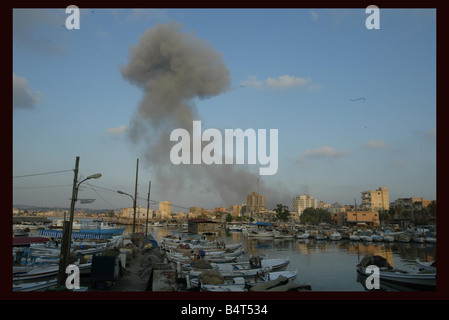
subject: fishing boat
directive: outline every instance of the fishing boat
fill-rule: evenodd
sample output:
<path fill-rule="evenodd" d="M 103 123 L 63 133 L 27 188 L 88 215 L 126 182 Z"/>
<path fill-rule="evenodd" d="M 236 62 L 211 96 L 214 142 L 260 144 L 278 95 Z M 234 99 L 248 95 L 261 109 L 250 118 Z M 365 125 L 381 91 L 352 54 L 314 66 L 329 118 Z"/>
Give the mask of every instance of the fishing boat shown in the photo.
<path fill-rule="evenodd" d="M 13 292 L 26 292 L 37 291 L 45 289 L 56 285 L 57 284 L 57 280 L 56 278 L 48 280 L 35 282 L 15 283 L 13 283 Z"/>
<path fill-rule="evenodd" d="M 333 241 L 337 241 L 342 239 L 342 235 L 341 234 L 337 232 L 333 232 L 333 233 L 329 235 L 329 240 Z"/>
<path fill-rule="evenodd" d="M 428 262 L 420 261 L 418 257 L 416 260 L 416 262 L 420 271 L 428 271 L 437 273 L 436 272 L 436 261 L 432 261 Z"/>
<path fill-rule="evenodd" d="M 262 230 L 250 229 L 247 232 L 247 236 L 251 238 L 270 238 L 274 237 L 274 235 L 273 231 Z"/>
<path fill-rule="evenodd" d="M 319 234 L 315 235 L 314 239 L 317 240 L 327 240 L 328 238 L 326 235 L 322 234 Z"/>
<path fill-rule="evenodd" d="M 196 277 L 189 280 L 192 287 L 197 287 L 204 291 L 246 291 L 247 289 L 259 284 L 277 280 L 282 281 L 287 281 L 292 280 L 296 278 L 298 273 L 297 271 L 285 271 L 269 272 L 265 272 L 262 270 L 255 275 L 255 277 L 250 279 L 242 277 L 236 277 L 229 279 L 218 277 L 223 281 L 220 283 L 205 283 L 202 276 Z"/>
<path fill-rule="evenodd" d="M 375 261 L 386 261 L 383 257 L 377 256 L 370 256 L 364 258 L 357 266 L 357 272 L 364 276 L 371 276 L 373 271 L 367 271 L 367 267 L 373 265 L 377 266 L 379 269 L 379 277 L 380 281 L 390 282 L 402 285 L 403 286 L 417 287 L 426 290 L 436 290 L 436 272 L 428 271 L 409 271 L 393 268 L 387 263 L 378 263 Z"/>
<path fill-rule="evenodd" d="M 356 234 L 352 234 L 350 235 L 349 236 L 349 240 L 354 241 L 360 241 L 360 237 Z"/>
<path fill-rule="evenodd" d="M 48 277 L 58 276 L 57 275 L 59 268 L 59 264 L 49 264 L 51 265 L 35 266 L 23 266 L 17 267 L 13 266 L 13 282 L 20 281 L 24 281 L 38 279 L 44 279 Z M 89 263 L 80 264 L 78 265 L 81 274 L 90 272 L 91 267 L 92 263 L 88 262 Z"/>
<path fill-rule="evenodd" d="M 261 259 L 257 257 L 252 257 L 248 262 L 226 263 L 210 263 L 209 269 L 217 270 L 224 278 L 243 277 L 252 277 L 256 275 L 260 270 L 271 271 L 279 271 L 285 268 L 290 262 L 288 258 L 268 259 Z M 194 267 L 196 266 L 191 264 L 183 266 L 183 273 L 188 274 L 190 278 L 198 277 L 201 272 L 205 271 L 204 267 L 201 269 Z"/>
<path fill-rule="evenodd" d="M 273 230 L 274 238 L 277 239 L 291 239 L 295 238 L 295 236 L 294 234 L 287 231 L 281 230 L 283 231 L 277 230 Z"/>
<path fill-rule="evenodd" d="M 296 237 L 298 239 L 309 239 L 310 235 L 308 232 L 303 232 L 305 233 L 297 234 Z"/>

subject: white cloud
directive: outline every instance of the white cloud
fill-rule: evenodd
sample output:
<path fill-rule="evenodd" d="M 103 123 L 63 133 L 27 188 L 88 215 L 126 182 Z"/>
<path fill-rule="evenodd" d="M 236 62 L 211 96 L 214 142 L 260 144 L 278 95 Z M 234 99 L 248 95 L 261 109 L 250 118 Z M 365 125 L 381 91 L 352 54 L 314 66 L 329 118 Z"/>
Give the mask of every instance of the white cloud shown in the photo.
<path fill-rule="evenodd" d="M 384 139 L 381 139 L 377 141 L 372 140 L 365 142 L 365 147 L 372 149 L 382 149 L 386 147 L 386 143 Z"/>
<path fill-rule="evenodd" d="M 309 149 L 304 152 L 300 155 L 299 162 L 303 162 L 307 159 L 312 159 L 331 158 L 336 158 L 349 155 L 349 152 L 345 150 L 336 150 L 333 148 L 326 145 L 323 146 L 315 149 Z"/>
<path fill-rule="evenodd" d="M 114 128 L 108 128 L 106 131 L 107 134 L 120 134 L 124 133 L 127 129 L 126 126 L 122 125 L 121 126 Z"/>
<path fill-rule="evenodd" d="M 13 109 L 30 109 L 34 108 L 37 104 L 41 103 L 42 98 L 44 97 L 43 94 L 37 91 L 33 91 L 28 88 L 28 82 L 26 78 L 20 77 L 13 72 Z"/>
<path fill-rule="evenodd" d="M 280 89 L 289 88 L 306 85 L 308 82 L 308 80 L 304 78 L 295 77 L 288 75 L 284 75 L 277 78 L 269 78 L 265 80 L 266 85 L 270 88 L 275 89 Z"/>
<path fill-rule="evenodd" d="M 304 86 L 308 84 L 309 80 L 304 78 L 292 76 L 287 74 L 274 78 L 269 77 L 264 81 L 259 80 L 254 76 L 249 76 L 248 79 L 240 83 L 241 86 L 254 88 L 259 89 L 263 89 L 265 88 L 277 90 L 283 89 L 287 89 Z"/>

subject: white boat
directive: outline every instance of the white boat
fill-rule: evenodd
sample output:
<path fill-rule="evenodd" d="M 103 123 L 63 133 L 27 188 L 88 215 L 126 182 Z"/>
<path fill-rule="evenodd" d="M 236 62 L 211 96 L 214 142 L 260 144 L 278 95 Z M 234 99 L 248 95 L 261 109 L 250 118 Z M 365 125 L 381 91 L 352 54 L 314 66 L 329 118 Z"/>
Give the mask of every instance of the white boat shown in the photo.
<path fill-rule="evenodd" d="M 314 238 L 316 240 L 326 240 L 329 238 L 325 235 L 321 234 L 317 234 Z"/>
<path fill-rule="evenodd" d="M 408 271 L 394 268 L 390 266 L 386 259 L 380 256 L 368 256 L 363 258 L 361 262 L 357 266 L 357 272 L 364 276 L 369 276 L 373 275 L 373 271 L 366 271 L 367 266 L 376 265 L 379 269 L 379 280 L 399 284 L 403 286 L 414 287 L 419 287 L 423 289 L 432 290 L 436 290 L 436 268 L 435 272 L 427 271 Z"/>
<path fill-rule="evenodd" d="M 282 281 L 287 281 L 292 280 L 296 278 L 298 273 L 297 271 L 287 271 L 267 272 L 259 271 L 253 279 L 246 279 L 243 277 L 236 277 L 229 279 L 223 278 L 223 282 L 218 284 L 211 284 L 205 283 L 200 280 L 200 277 L 196 277 L 189 280 L 192 287 L 199 287 L 203 291 L 246 291 L 246 288 L 250 288 L 254 286 L 259 284 L 277 280 Z"/>
<path fill-rule="evenodd" d="M 305 232 L 301 234 L 297 234 L 296 237 L 298 239 L 309 239 L 310 235 L 308 232 Z"/>
<path fill-rule="evenodd" d="M 421 271 L 415 272 L 396 269 L 387 270 L 387 269 L 380 268 L 379 275 L 381 281 L 386 281 L 395 283 L 400 284 L 406 286 L 417 286 L 435 290 L 436 286 L 436 273 L 425 271 Z M 366 269 L 359 266 L 357 270 L 360 273 L 365 276 L 372 276 L 372 271 L 367 272 Z"/>
<path fill-rule="evenodd" d="M 340 233 L 336 232 L 335 232 L 330 235 L 329 236 L 329 240 L 333 241 L 337 241 L 342 239 L 342 235 Z"/>
<path fill-rule="evenodd" d="M 436 239 L 435 237 L 427 236 L 425 239 L 426 243 L 436 243 Z"/>
<path fill-rule="evenodd" d="M 246 232 L 248 233 L 247 236 L 253 238 L 269 238 L 274 237 L 274 233 L 272 231 L 260 230 L 252 229 L 250 229 Z"/>
<path fill-rule="evenodd" d="M 13 282 L 18 281 L 36 279 L 41 279 L 54 276 L 57 276 L 59 269 L 59 264 L 50 264 L 52 265 L 36 266 L 17 267 L 13 267 Z M 87 263 L 78 265 L 81 273 L 85 273 L 90 272 L 91 267 L 92 263 L 91 262 Z"/>
<path fill-rule="evenodd" d="M 360 235 L 359 237 L 361 241 L 368 242 L 372 242 L 373 240 L 371 236 L 369 235 Z"/>
<path fill-rule="evenodd" d="M 374 234 L 371 236 L 372 240 L 372 241 L 377 242 L 382 242 L 384 240 L 382 236 L 375 234 Z"/>
<path fill-rule="evenodd" d="M 230 224 L 226 226 L 226 229 L 230 232 L 242 232 L 245 227 L 243 225 L 237 224 Z"/>
<path fill-rule="evenodd" d="M 425 237 L 424 237 L 420 235 L 415 235 L 417 236 L 412 236 L 411 239 L 414 243 L 425 243 L 426 241 Z"/>
<path fill-rule="evenodd" d="M 418 265 L 419 270 L 422 271 L 428 271 L 437 273 L 436 272 L 436 261 L 426 262 L 420 261 L 418 257 L 416 260 L 416 261 Z"/>
<path fill-rule="evenodd" d="M 411 240 L 412 239 L 408 236 L 404 234 L 398 234 L 397 236 L 396 234 L 395 241 L 402 243 L 409 243 Z"/>
<path fill-rule="evenodd" d="M 393 236 L 388 235 L 384 235 L 383 238 L 384 242 L 394 242 L 395 240 Z"/>
<path fill-rule="evenodd" d="M 289 232 L 280 231 L 278 230 L 274 230 L 273 232 L 274 234 L 274 238 L 277 239 L 292 239 L 296 236 L 295 235 Z"/>
<path fill-rule="evenodd" d="M 17 283 L 13 283 L 13 292 L 27 292 L 36 291 L 48 288 L 56 285 L 57 284 L 57 280 L 55 277 L 54 279 L 43 281 L 35 282 Z"/>
<path fill-rule="evenodd" d="M 349 236 L 349 240 L 354 241 L 360 241 L 360 237 L 356 234 L 352 234 L 350 235 Z"/>
<path fill-rule="evenodd" d="M 290 262 L 288 258 L 282 259 L 259 259 L 256 257 L 252 257 L 249 262 L 237 263 L 210 263 L 210 267 L 214 270 L 219 271 L 221 275 L 225 278 L 244 277 L 252 277 L 256 275 L 260 270 L 271 271 L 275 270 L 279 271 L 287 266 Z M 197 277 L 206 269 L 200 269 L 192 268 L 192 265 L 184 265 L 183 270 L 184 274 L 188 274 L 192 278 Z"/>

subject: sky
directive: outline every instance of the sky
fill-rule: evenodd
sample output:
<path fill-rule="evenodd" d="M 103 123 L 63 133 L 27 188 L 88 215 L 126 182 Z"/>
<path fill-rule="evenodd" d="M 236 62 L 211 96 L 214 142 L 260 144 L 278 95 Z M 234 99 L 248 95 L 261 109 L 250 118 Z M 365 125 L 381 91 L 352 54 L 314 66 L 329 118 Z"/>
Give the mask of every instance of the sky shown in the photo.
<path fill-rule="evenodd" d="M 367 29 L 365 22 L 371 16 L 363 9 L 98 9 L 80 8 L 79 29 L 68 29 L 65 22 L 71 14 L 62 9 L 13 9 L 13 96 L 12 115 L 13 169 L 13 205 L 25 205 L 69 207 L 72 189 L 76 156 L 80 157 L 78 182 L 94 173 L 102 173 L 101 178 L 84 182 L 80 187 L 78 199 L 96 199 L 90 204 L 77 203 L 76 208 L 115 209 L 132 206 L 131 197 L 116 193 L 117 189 L 134 195 L 138 159 L 138 205 L 146 207 L 150 180 L 152 208 L 157 208 L 157 201 L 170 201 L 175 211 L 199 205 L 210 209 L 245 203 L 247 195 L 257 190 L 266 197 L 268 209 L 273 209 L 279 202 L 292 208 L 292 198 L 306 192 L 324 203 L 361 204 L 361 191 L 389 187 L 390 201 L 403 197 L 420 197 L 431 200 L 436 199 L 436 9 L 379 9 L 379 29 Z M 170 132 L 177 128 L 192 130 L 193 120 L 201 121 L 202 131 L 216 129 L 224 135 L 226 129 L 278 130 L 278 169 L 274 175 L 259 175 L 260 158 L 253 164 L 218 164 L 206 165 L 184 164 L 176 165 L 171 162 L 170 151 L 177 142 L 169 139 Z"/>

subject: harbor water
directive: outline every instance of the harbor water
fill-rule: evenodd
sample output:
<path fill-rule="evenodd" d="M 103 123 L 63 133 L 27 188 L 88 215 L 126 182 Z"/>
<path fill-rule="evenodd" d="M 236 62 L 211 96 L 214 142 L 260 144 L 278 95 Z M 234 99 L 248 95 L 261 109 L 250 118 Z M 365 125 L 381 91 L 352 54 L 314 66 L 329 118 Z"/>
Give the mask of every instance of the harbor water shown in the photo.
<path fill-rule="evenodd" d="M 242 243 L 246 255 L 260 255 L 270 258 L 289 258 L 290 262 L 288 270 L 298 270 L 297 283 L 310 285 L 313 291 L 365 291 L 364 280 L 360 279 L 356 270 L 356 265 L 365 255 L 379 255 L 387 259 L 390 264 L 396 268 L 407 270 L 417 270 L 416 258 L 422 261 L 434 261 L 436 257 L 436 244 L 421 243 L 377 242 L 363 242 L 344 239 L 338 241 L 307 239 L 303 240 L 296 239 L 280 240 L 272 238 L 248 238 L 243 232 L 228 232 L 222 228 L 217 236 L 208 236 L 208 239 L 213 240 L 223 241 L 227 244 Z M 156 227 L 148 226 L 148 232 L 160 243 L 162 237 L 172 234 L 179 234 L 179 229 L 172 227 Z M 137 226 L 136 232 L 145 232 L 145 227 Z M 398 288 L 386 288 L 386 290 L 398 291 Z"/>

